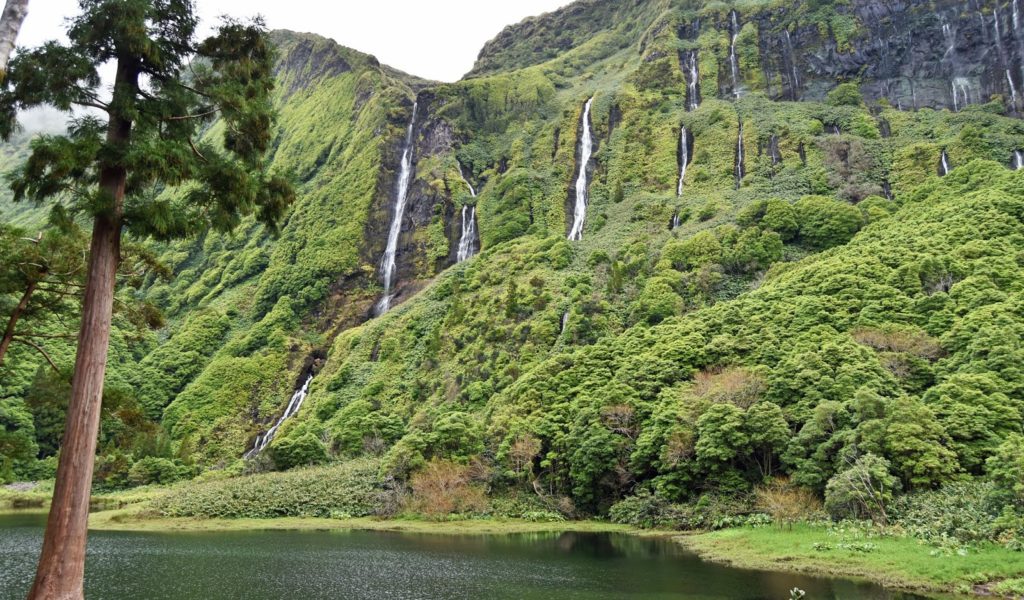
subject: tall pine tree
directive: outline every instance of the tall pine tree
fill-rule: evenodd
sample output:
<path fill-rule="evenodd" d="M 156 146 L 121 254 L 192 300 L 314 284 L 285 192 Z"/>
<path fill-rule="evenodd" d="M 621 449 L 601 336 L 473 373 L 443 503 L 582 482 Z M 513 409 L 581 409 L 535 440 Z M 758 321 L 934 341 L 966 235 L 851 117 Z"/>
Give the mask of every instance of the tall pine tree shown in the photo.
<path fill-rule="evenodd" d="M 9 137 L 15 128 L 16 111 L 47 104 L 69 113 L 86 108 L 90 116 L 75 118 L 66 135 L 40 137 L 33 141 L 31 157 L 10 179 L 16 200 L 60 203 L 93 222 L 73 382 L 55 489 L 36 578 L 29 598 L 82 598 L 88 508 L 122 234 L 170 240 L 212 228 L 227 231 L 249 213 L 269 227 L 277 223 L 295 195 L 286 179 L 268 173 L 263 159 L 270 142 L 274 115 L 271 104 L 273 52 L 262 23 L 225 20 L 214 35 L 200 42 L 196 37 L 197 18 L 192 0 L 79 0 L 80 14 L 69 21 L 66 44 L 52 41 L 34 49 L 20 51 L 10 63 L 0 98 L 0 136 Z M 97 69 L 108 62 L 117 67 L 110 98 L 105 97 Z M 220 119 L 224 133 L 222 143 L 203 143 L 200 136 L 214 119 Z"/>

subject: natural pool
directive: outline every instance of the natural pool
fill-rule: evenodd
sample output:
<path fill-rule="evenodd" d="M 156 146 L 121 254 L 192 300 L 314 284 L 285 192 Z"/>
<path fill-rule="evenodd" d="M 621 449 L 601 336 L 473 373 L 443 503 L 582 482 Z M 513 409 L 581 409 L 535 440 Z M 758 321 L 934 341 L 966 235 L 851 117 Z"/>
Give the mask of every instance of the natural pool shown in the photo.
<path fill-rule="evenodd" d="M 747 571 L 704 562 L 668 540 L 599 533 L 492 535 L 448 535 L 352 531 L 141 532 L 90 532 L 86 590 L 88 599 L 277 599 L 281 598 L 422 599 L 674 599 L 787 600 L 794 586 L 807 591 L 806 600 L 906 600 L 920 597 L 886 590 L 870 584 L 789 574 Z M 23 599 L 31 583 L 45 519 L 41 513 L 0 513 L 0 599 Z"/>

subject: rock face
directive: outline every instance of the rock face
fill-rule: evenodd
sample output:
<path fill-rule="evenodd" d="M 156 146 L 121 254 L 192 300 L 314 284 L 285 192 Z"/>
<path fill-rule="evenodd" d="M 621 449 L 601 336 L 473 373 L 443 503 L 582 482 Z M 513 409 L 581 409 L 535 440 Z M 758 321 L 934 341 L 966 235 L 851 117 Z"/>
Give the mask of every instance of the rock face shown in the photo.
<path fill-rule="evenodd" d="M 448 191 L 430 184 L 430 174 L 421 172 L 418 165 L 431 159 L 449 155 L 455 147 L 453 130 L 450 123 L 434 115 L 436 99 L 429 91 L 418 94 L 417 120 L 412 134 L 413 154 L 413 178 L 408 189 L 406 206 L 403 215 L 396 259 L 395 286 L 396 302 L 400 302 L 405 296 L 403 285 L 432 274 L 435 269 L 447 266 L 448 262 L 437 265 L 424 265 L 424 257 L 429 253 L 424 233 L 436 215 L 441 215 L 446 231 L 454 226 L 454 212 Z M 404 129 L 412 112 L 412 102 L 410 98 L 403 123 L 394 123 L 396 132 L 401 132 L 387 143 L 383 155 L 384 170 L 380 174 L 372 218 L 368 220 L 364 236 L 367 262 L 378 266 L 385 247 L 388 229 L 393 218 L 394 198 L 397 186 L 398 170 L 404 143 Z"/>
<path fill-rule="evenodd" d="M 755 28 L 758 60 L 757 73 L 750 73 L 751 63 L 741 65 L 741 75 L 749 87 L 751 80 L 760 81 L 760 88 L 774 99 L 820 99 L 839 82 L 860 81 L 866 99 L 886 99 L 894 106 L 905 109 L 932 108 L 962 109 L 966 105 L 987 102 L 994 96 L 1001 96 L 1014 114 L 1022 108 L 1019 95 L 1024 77 L 1024 30 L 1021 25 L 1022 15 L 1018 0 L 980 0 L 896 1 L 854 0 L 846 6 L 835 6 L 836 17 L 825 23 L 806 18 L 806 1 L 782 8 L 739 15 L 741 28 L 748 22 Z M 694 17 L 678 24 L 678 38 L 693 45 L 708 28 L 729 33 L 733 24 L 724 15 L 716 20 Z M 719 64 L 720 81 L 730 71 L 730 64 Z"/>

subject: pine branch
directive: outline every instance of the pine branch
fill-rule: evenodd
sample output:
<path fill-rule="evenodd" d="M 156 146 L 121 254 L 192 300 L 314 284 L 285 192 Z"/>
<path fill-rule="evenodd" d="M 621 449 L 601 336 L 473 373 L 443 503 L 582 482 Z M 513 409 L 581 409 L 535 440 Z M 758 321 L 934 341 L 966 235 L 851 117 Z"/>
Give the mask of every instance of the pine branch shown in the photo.
<path fill-rule="evenodd" d="M 60 370 L 45 350 L 40 346 L 30 340 L 18 337 L 14 337 L 13 340 L 29 346 L 38 351 L 46 360 L 53 369 L 60 374 Z"/>

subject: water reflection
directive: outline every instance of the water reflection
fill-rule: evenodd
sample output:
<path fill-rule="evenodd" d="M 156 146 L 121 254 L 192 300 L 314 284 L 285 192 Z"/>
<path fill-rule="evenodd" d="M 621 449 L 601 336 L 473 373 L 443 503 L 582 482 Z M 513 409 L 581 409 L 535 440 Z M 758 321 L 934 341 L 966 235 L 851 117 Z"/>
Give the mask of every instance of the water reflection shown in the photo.
<path fill-rule="evenodd" d="M 872 585 L 784 574 L 746 571 L 705 563 L 666 539 L 583 533 L 539 533 L 519 535 L 462 536 L 376 532 L 319 531 L 315 532 L 268 531 L 264 532 L 183 532 L 161 533 L 97 532 L 90 534 L 86 589 L 89 599 L 173 599 L 243 598 L 250 600 L 279 598 L 498 599 L 547 599 L 562 600 L 620 598 L 718 600 L 787 600 L 793 586 L 806 590 L 808 600 L 907 600 L 916 596 L 888 592 Z M 22 599 L 31 582 L 41 538 L 42 515 L 0 515 L 0 598 Z"/>

